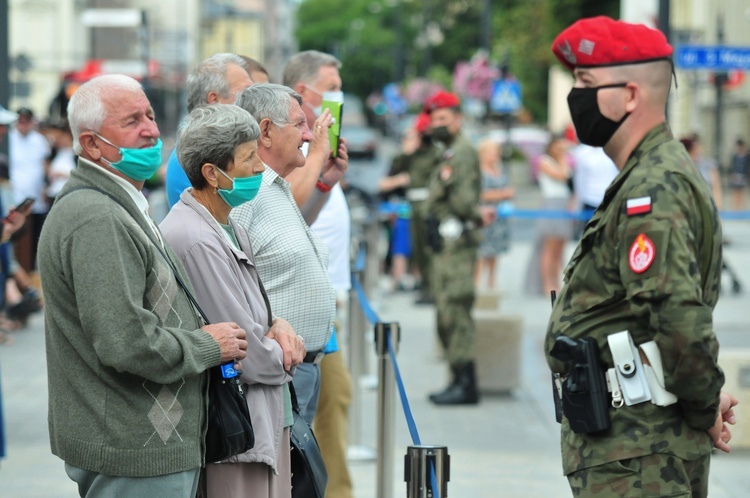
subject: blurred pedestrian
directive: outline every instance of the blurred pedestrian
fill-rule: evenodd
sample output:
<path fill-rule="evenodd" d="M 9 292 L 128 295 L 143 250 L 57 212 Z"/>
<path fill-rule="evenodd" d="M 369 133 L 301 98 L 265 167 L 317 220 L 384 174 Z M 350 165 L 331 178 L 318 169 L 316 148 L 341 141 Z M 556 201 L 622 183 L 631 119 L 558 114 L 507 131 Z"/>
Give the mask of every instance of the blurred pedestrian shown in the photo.
<path fill-rule="evenodd" d="M 513 198 L 516 190 L 509 186 L 509 176 L 502 161 L 502 146 L 494 140 L 486 139 L 479 144 L 478 154 L 482 178 L 482 188 L 481 197 L 482 205 L 497 211 L 499 204 Z M 496 286 L 497 268 L 497 260 L 500 254 L 506 253 L 509 249 L 510 241 L 510 226 L 507 218 L 498 217 L 490 224 L 482 228 L 482 241 L 478 250 L 478 259 L 475 271 L 475 287 L 480 288 L 482 278 L 486 272 L 487 278 L 487 289 L 494 290 Z"/>
<path fill-rule="evenodd" d="M 704 155 L 699 136 L 695 134 L 690 135 L 679 140 L 685 147 L 693 162 L 702 176 L 709 186 L 715 203 L 718 210 L 721 210 L 723 205 L 723 199 L 721 182 L 718 167 L 714 160 Z"/>
<path fill-rule="evenodd" d="M 67 475 L 77 483 L 80 496 L 113 496 L 124 497 L 163 496 L 193 498 L 197 490 L 200 468 L 205 462 L 205 436 L 207 414 L 206 369 L 246 357 L 245 331 L 234 323 L 202 324 L 188 298 L 177 282 L 176 275 L 187 281 L 186 272 L 148 215 L 148 204 L 140 189 L 161 165 L 161 142 L 152 107 L 138 81 L 124 75 L 103 75 L 80 85 L 68 104 L 68 116 L 80 162 L 59 195 L 40 239 L 40 272 L 45 291 L 45 328 L 49 393 L 49 434 L 52 452 L 64 461 Z"/>
<path fill-rule="evenodd" d="M 580 143 L 570 149 L 570 154 L 573 165 L 573 187 L 576 201 L 580 210 L 592 214 L 602 202 L 607 189 L 619 172 L 616 166 L 601 147 L 593 147 Z M 576 238 L 580 238 L 588 219 L 579 221 L 576 233 Z"/>
<path fill-rule="evenodd" d="M 291 498 L 290 429 L 294 422 L 288 384 L 305 354 L 304 341 L 296 335 L 287 321 L 273 314 L 256 268 L 247 232 L 229 216 L 232 208 L 254 200 L 260 188 L 264 166 L 257 152 L 260 130 L 256 121 L 248 112 L 234 105 L 217 104 L 194 109 L 178 134 L 178 156 L 193 187 L 184 191 L 160 226 L 164 236 L 183 264 L 194 286 L 196 299 L 211 322 L 231 320 L 247 331 L 248 348 L 239 379 L 245 384 L 245 394 L 254 429 L 255 443 L 252 449 L 235 457 L 229 462 L 206 462 L 207 496 L 286 498 Z"/>
<path fill-rule="evenodd" d="M 709 190 L 681 144 L 672 137 L 665 115 L 673 68 L 671 47 L 662 33 L 644 25 L 629 24 L 602 16 L 579 20 L 556 37 L 551 48 L 561 63 L 574 73 L 575 83 L 567 100 L 580 142 L 602 147 L 620 171 L 588 225 L 566 271 L 565 285 L 554 303 L 544 346 L 551 371 L 564 377 L 561 434 L 563 470 L 574 496 L 591 497 L 637 495 L 708 497 L 708 474 L 712 447 L 728 452 L 731 434 L 725 423 L 736 423 L 732 408 L 738 401 L 721 390 L 725 377 L 717 362 L 719 346 L 712 326 L 712 314 L 718 298 L 721 270 L 721 225 Z M 607 385 L 605 370 L 616 370 L 609 395 L 605 390 L 597 398 L 594 385 Z M 643 357 L 657 380 L 649 380 L 640 362 L 631 360 Z M 572 341 L 574 361 L 564 361 L 564 353 Z"/>
<path fill-rule="evenodd" d="M 238 94 L 253 83 L 249 76 L 245 60 L 236 54 L 228 53 L 217 53 L 199 63 L 188 76 L 185 89 L 187 96 L 187 108 L 188 114 L 195 108 L 216 103 L 233 104 Z M 191 186 L 186 174 L 179 162 L 175 148 L 170 155 L 166 169 L 165 186 L 169 208 L 178 202 L 184 189 Z"/>
<path fill-rule="evenodd" d="M 748 182 L 748 177 L 750 177 L 750 154 L 743 139 L 738 139 L 735 143 L 735 150 L 730 160 L 729 177 L 729 186 L 731 193 L 732 209 L 736 211 L 743 210 L 745 205 L 746 190 Z"/>
<path fill-rule="evenodd" d="M 395 211 L 391 213 L 388 220 L 389 240 L 389 252 L 386 260 L 390 259 L 390 267 L 391 285 L 393 291 L 408 290 L 415 284 L 407 282 L 409 275 L 409 261 L 412 254 L 411 225 L 411 209 L 406 203 L 406 190 L 410 184 L 410 160 L 420 145 L 420 134 L 412 127 L 404 133 L 401 142 L 401 152 L 392 159 L 388 174 L 379 181 L 378 188 L 381 199 L 385 200 L 395 207 Z"/>
<path fill-rule="evenodd" d="M 14 247 L 16 259 L 24 270 L 29 273 L 35 272 L 38 242 L 39 238 L 48 210 L 47 200 L 45 195 L 46 183 L 46 170 L 45 163 L 50 153 L 50 147 L 45 137 L 35 129 L 36 123 L 33 111 L 29 108 L 23 107 L 18 110 L 18 118 L 15 128 L 11 130 L 9 147 L 10 181 L 15 204 L 18 205 L 28 198 L 32 198 L 34 203 L 24 231 L 14 239 Z"/>
<path fill-rule="evenodd" d="M 460 133 L 463 120 L 459 99 L 455 94 L 443 91 L 433 94 L 426 102 L 424 107 L 430 115 L 433 139 L 441 143 L 443 148 L 438 157 L 428 184 L 429 193 L 424 211 L 430 214 L 433 254 L 431 276 L 437 314 L 437 328 L 438 336 L 451 370 L 451 380 L 446 388 L 429 396 L 430 401 L 437 405 L 475 404 L 479 402 L 475 368 L 475 326 L 471 313 L 475 298 L 474 273 L 482 223 L 480 211 L 481 175 L 478 157 L 470 141 Z"/>
<path fill-rule="evenodd" d="M 540 157 L 539 164 L 538 181 L 542 196 L 542 211 L 550 213 L 563 212 L 571 209 L 572 193 L 571 185 L 573 173 L 568 154 L 570 142 L 563 136 L 557 135 L 552 137 L 547 146 L 545 154 Z M 551 290 L 560 291 L 561 285 L 564 246 L 573 236 L 573 224 L 571 220 L 548 216 L 537 221 L 537 235 L 541 244 L 541 250 L 538 261 L 542 293 L 548 295 Z M 531 264 L 537 264 L 536 260 Z"/>
<path fill-rule="evenodd" d="M 56 153 L 49 166 L 47 175 L 48 179 L 48 186 L 46 192 L 47 197 L 52 203 L 64 185 L 67 181 L 76 164 L 76 158 L 73 148 L 73 137 L 69 126 L 66 120 L 62 120 L 51 125 L 52 130 L 51 135 Z"/>

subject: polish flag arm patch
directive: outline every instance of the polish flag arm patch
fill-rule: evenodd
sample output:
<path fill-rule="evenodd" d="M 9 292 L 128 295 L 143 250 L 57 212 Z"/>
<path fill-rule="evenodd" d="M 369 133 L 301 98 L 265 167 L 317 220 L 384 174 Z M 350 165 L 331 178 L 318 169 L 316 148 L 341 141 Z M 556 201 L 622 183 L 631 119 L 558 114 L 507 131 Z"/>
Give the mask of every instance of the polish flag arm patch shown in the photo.
<path fill-rule="evenodd" d="M 647 213 L 650 213 L 652 204 L 650 195 L 649 196 L 641 197 L 627 200 L 626 205 L 627 215 L 630 216 Z"/>

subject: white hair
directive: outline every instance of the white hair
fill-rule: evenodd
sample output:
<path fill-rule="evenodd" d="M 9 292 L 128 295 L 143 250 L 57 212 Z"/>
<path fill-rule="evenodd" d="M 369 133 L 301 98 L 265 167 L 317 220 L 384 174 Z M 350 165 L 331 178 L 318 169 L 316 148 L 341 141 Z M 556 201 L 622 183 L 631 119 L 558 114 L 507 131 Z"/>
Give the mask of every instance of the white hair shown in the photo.
<path fill-rule="evenodd" d="M 140 83 L 131 77 L 118 74 L 110 74 L 96 77 L 80 86 L 72 96 L 67 107 L 68 120 L 73 138 L 73 150 L 78 156 L 83 151 L 79 141 L 80 134 L 84 131 L 93 131 L 98 132 L 107 115 L 107 111 L 103 103 L 103 94 L 115 91 L 126 91 L 136 93 L 142 93 L 143 91 Z"/>

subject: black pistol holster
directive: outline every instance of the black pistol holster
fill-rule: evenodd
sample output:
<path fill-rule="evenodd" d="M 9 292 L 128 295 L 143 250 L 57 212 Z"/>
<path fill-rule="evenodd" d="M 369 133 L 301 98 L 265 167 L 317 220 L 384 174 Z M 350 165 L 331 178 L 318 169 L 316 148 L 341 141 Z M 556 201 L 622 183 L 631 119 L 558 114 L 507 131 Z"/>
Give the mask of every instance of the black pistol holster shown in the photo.
<path fill-rule="evenodd" d="M 550 354 L 555 358 L 566 363 L 568 367 L 568 375 L 562 379 L 558 374 L 553 375 L 555 403 L 558 413 L 558 422 L 561 421 L 559 405 L 561 405 L 561 411 L 568 420 L 571 428 L 575 433 L 594 433 L 606 430 L 610 428 L 609 407 L 609 397 L 604 370 L 599 359 L 599 349 L 595 339 L 587 338 L 575 340 L 561 335 L 556 339 Z"/>
<path fill-rule="evenodd" d="M 434 215 L 430 215 L 425 219 L 426 227 L 426 240 L 427 244 L 433 251 L 438 252 L 442 251 L 443 245 L 443 238 L 439 230 L 440 222 Z"/>

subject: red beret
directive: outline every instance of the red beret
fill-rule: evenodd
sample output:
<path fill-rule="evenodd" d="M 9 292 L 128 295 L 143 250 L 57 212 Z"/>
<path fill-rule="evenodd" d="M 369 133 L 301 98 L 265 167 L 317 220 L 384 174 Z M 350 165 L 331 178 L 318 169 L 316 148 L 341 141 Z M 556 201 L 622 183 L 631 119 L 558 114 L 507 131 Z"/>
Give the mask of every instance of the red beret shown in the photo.
<path fill-rule="evenodd" d="M 439 91 L 430 97 L 425 102 L 423 111 L 429 114 L 433 110 L 445 108 L 456 108 L 460 106 L 460 99 L 453 93 L 443 91 Z"/>
<path fill-rule="evenodd" d="M 429 128 L 430 124 L 430 117 L 428 113 L 422 111 L 416 118 L 414 122 L 414 126 L 415 130 L 419 133 L 423 133 Z"/>
<path fill-rule="evenodd" d="M 579 20 L 559 34 L 552 44 L 552 51 L 562 64 L 572 71 L 575 67 L 588 67 L 607 66 L 646 62 L 662 59 L 668 59 L 674 52 L 663 33 L 642 24 L 632 24 L 614 20 L 605 16 L 598 16 Z"/>

